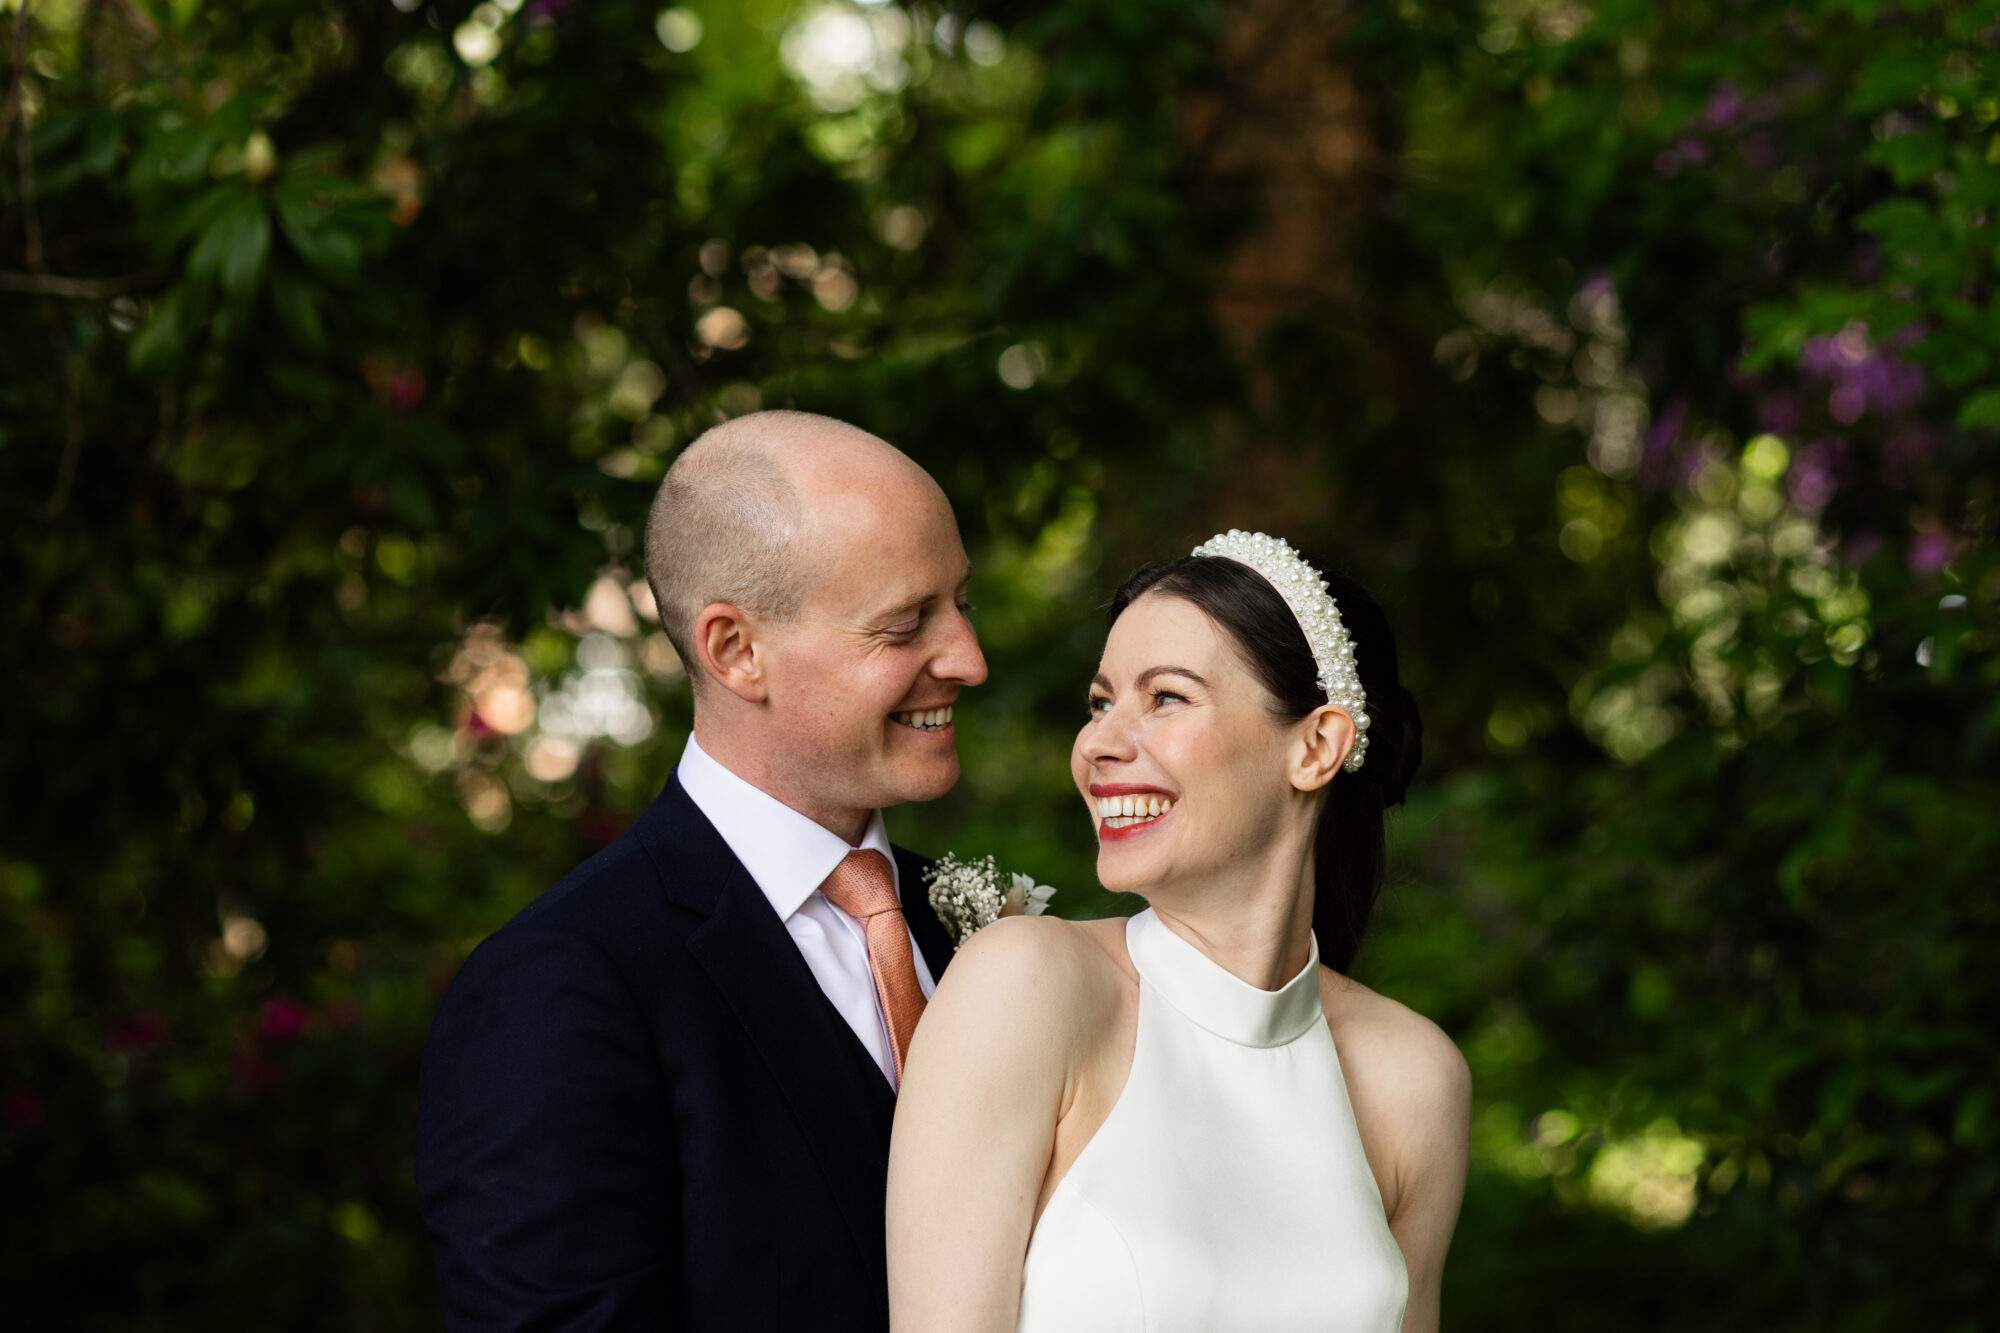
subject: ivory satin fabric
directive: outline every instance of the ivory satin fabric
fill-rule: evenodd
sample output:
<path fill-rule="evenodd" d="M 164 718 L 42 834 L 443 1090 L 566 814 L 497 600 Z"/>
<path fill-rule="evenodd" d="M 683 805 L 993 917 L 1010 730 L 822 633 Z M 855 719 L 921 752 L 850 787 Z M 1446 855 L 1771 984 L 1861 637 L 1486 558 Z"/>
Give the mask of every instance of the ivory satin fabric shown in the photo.
<path fill-rule="evenodd" d="M 1175 934 L 1150 909 L 1129 920 L 1126 940 L 1141 983 L 1136 1045 L 1127 1084 L 1107 1120 L 1058 1186 L 1029 1241 L 1016 1333 L 1398 1333 L 1407 1301 L 1408 1275 L 1365 1157 L 1334 1044 L 1321 1007 L 1316 941 L 1305 971 L 1274 993 L 1249 986 Z"/>

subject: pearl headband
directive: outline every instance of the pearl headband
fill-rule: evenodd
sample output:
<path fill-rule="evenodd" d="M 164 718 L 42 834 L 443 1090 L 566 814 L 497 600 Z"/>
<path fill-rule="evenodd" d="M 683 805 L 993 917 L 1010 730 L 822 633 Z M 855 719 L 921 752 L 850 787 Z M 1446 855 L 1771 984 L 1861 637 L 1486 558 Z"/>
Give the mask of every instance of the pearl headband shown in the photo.
<path fill-rule="evenodd" d="M 1267 580 L 1287 603 L 1304 633 L 1318 670 L 1317 686 L 1326 694 L 1328 702 L 1348 714 L 1355 728 L 1355 742 L 1342 767 L 1350 773 L 1361 769 L 1368 745 L 1366 699 L 1357 670 L 1353 644 L 1323 577 L 1284 540 L 1264 534 L 1231 529 L 1194 548 L 1192 556 L 1226 558 L 1245 564 Z"/>

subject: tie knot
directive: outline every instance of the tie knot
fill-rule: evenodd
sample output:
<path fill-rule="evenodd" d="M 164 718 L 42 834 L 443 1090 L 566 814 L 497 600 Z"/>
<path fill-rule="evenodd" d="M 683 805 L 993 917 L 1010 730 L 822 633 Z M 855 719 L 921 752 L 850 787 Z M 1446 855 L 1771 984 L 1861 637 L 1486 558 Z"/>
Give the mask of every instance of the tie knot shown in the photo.
<path fill-rule="evenodd" d="M 870 849 L 857 849 L 847 853 L 821 886 L 821 893 L 837 907 L 851 916 L 864 921 L 884 912 L 901 910 L 901 904 L 896 895 L 890 863 L 881 852 Z"/>

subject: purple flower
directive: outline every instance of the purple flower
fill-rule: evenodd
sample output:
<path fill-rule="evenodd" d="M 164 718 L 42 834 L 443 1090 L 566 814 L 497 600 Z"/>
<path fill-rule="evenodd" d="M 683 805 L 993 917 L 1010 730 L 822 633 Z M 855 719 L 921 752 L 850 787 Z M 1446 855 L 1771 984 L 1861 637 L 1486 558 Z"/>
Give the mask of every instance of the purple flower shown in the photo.
<path fill-rule="evenodd" d="M 1795 457 L 1787 477 L 1787 491 L 1794 503 L 1807 512 L 1818 513 L 1831 500 L 1838 488 L 1834 470 L 1838 442 L 1831 440 L 1822 440 L 1803 446 Z"/>
<path fill-rule="evenodd" d="M 1924 394 L 1928 382 L 1922 369 L 1897 355 L 1897 350 L 1921 338 L 1923 332 L 1905 328 L 1881 345 L 1871 345 L 1866 327 L 1856 322 L 1836 334 L 1809 337 L 1800 351 L 1799 368 L 1807 376 L 1833 382 L 1827 409 L 1841 424 L 1851 424 L 1870 411 L 1892 415 L 1914 405 Z"/>
<path fill-rule="evenodd" d="M 1671 454 L 1686 422 L 1688 407 L 1686 398 L 1677 395 L 1669 401 L 1647 429 L 1643 442 L 1642 468 L 1650 474 L 1658 475 Z"/>
<path fill-rule="evenodd" d="M 1790 433 L 1798 427 L 1803 414 L 1802 402 L 1797 394 L 1789 390 L 1776 390 L 1762 397 L 1758 405 L 1760 429 L 1765 432 L 1782 435 Z"/>
<path fill-rule="evenodd" d="M 1683 165 L 1698 165 L 1709 160 L 1713 152 L 1707 142 L 1691 137 L 1684 137 L 1656 156 L 1654 166 L 1657 173 L 1670 178 L 1676 175 Z"/>
<path fill-rule="evenodd" d="M 1948 534 L 1938 529 L 1927 529 L 1917 534 L 1907 548 L 1906 559 L 1909 569 L 1917 573 L 1933 573 L 1941 569 L 1949 563 L 1952 555 L 1952 542 Z"/>
<path fill-rule="evenodd" d="M 1835 374 L 1839 363 L 1832 336 L 1819 335 L 1806 339 L 1799 356 L 1799 366 L 1802 371 L 1813 376 L 1826 377 Z"/>
<path fill-rule="evenodd" d="M 1848 381 L 1863 391 L 1876 411 L 1895 413 L 1912 406 L 1924 393 L 1927 378 L 1921 368 L 1896 356 L 1886 349 L 1873 355 L 1854 369 Z"/>
<path fill-rule="evenodd" d="M 1742 113 L 1744 106 L 1744 99 L 1734 84 L 1725 80 L 1711 93 L 1704 107 L 1701 120 L 1710 129 L 1721 129 L 1733 123 Z"/>

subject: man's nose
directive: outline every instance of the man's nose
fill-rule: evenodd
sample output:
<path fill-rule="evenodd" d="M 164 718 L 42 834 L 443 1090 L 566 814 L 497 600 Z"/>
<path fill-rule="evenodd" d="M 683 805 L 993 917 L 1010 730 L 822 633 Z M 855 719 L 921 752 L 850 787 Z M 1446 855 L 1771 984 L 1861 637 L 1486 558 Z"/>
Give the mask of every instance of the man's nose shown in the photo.
<path fill-rule="evenodd" d="M 977 686 L 987 679 L 988 669 L 974 629 L 964 611 L 959 611 L 946 631 L 946 640 L 931 665 L 931 673 L 941 679 L 954 681 L 966 686 Z"/>

